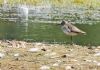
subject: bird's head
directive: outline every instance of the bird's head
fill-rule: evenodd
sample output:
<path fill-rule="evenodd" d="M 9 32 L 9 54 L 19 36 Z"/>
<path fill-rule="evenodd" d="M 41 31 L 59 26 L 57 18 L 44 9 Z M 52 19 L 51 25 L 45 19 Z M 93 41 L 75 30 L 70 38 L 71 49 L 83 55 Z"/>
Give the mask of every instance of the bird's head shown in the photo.
<path fill-rule="evenodd" d="M 69 19 L 68 21 L 62 20 L 63 21 L 59 24 L 56 25 L 62 25 L 62 26 L 66 24 L 68 25 L 70 21 Z M 71 24 L 71 23 L 70 22 L 70 24 Z"/>
<path fill-rule="evenodd" d="M 63 21 L 59 24 L 56 25 L 63 25 L 61 26 L 65 25 L 66 21 L 65 20 L 61 20 Z"/>
<path fill-rule="evenodd" d="M 64 19 L 61 23 L 61 25 L 65 25 L 66 21 Z"/>

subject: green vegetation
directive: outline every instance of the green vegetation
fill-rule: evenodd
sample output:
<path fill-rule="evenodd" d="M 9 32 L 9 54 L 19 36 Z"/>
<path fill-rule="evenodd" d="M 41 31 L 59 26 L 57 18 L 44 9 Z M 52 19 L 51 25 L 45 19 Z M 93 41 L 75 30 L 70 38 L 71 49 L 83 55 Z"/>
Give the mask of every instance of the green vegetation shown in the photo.
<path fill-rule="evenodd" d="M 7 0 L 8 3 L 12 5 L 16 3 L 19 4 L 23 4 L 27 3 L 25 4 L 36 5 L 34 6 L 39 5 L 46 5 L 50 4 L 57 7 L 64 7 L 67 6 L 65 7 L 69 6 L 68 7 L 72 5 L 72 4 L 82 6 L 90 7 L 97 8 L 95 7 L 100 7 L 100 1 L 98 0 Z M 0 4 L 2 4 L 4 1 L 5 0 L 0 0 Z"/>

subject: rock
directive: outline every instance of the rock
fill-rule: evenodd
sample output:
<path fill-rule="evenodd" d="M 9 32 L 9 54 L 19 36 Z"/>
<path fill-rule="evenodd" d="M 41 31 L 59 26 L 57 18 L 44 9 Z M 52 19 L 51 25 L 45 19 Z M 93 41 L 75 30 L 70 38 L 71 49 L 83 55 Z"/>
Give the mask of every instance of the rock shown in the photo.
<path fill-rule="evenodd" d="M 99 62 L 95 60 L 92 62 L 96 63 L 97 66 L 100 66 L 100 62 Z"/>
<path fill-rule="evenodd" d="M 93 47 L 90 46 L 87 48 L 93 50 Z"/>
<path fill-rule="evenodd" d="M 100 62 L 96 64 L 98 65 L 96 66 L 100 66 Z"/>
<path fill-rule="evenodd" d="M 73 49 L 69 49 L 68 51 L 73 51 Z"/>
<path fill-rule="evenodd" d="M 16 57 L 19 57 L 19 53 L 17 53 L 13 55 Z"/>
<path fill-rule="evenodd" d="M 65 70 L 75 70 L 73 66 L 67 66 L 66 65 Z"/>
<path fill-rule="evenodd" d="M 99 49 L 95 49 L 94 52 L 99 52 L 100 50 Z"/>
<path fill-rule="evenodd" d="M 97 61 L 95 60 L 92 62 L 97 63 Z"/>
<path fill-rule="evenodd" d="M 40 70 L 50 70 L 50 67 L 46 65 L 42 66 L 41 65 Z"/>
<path fill-rule="evenodd" d="M 41 50 L 38 48 L 31 48 L 27 51 L 32 52 L 37 52 Z"/>
<path fill-rule="evenodd" d="M 94 54 L 94 56 L 100 56 L 100 52 L 96 52 L 98 53 Z"/>
<path fill-rule="evenodd" d="M 72 69 L 71 66 L 67 66 L 66 65 L 65 70 L 71 70 Z"/>
<path fill-rule="evenodd" d="M 35 46 L 39 46 L 43 45 L 43 43 L 35 43 Z"/>
<path fill-rule="evenodd" d="M 46 51 L 46 49 L 44 48 L 40 49 L 43 51 Z"/>
<path fill-rule="evenodd" d="M 100 46 L 97 46 L 98 49 L 100 49 Z"/>
<path fill-rule="evenodd" d="M 66 57 L 70 57 L 74 55 L 72 54 L 66 54 L 65 53 Z"/>
<path fill-rule="evenodd" d="M 19 59 L 20 54 L 19 53 L 15 53 L 14 56 L 15 57 L 14 60 L 18 61 Z"/>
<path fill-rule="evenodd" d="M 88 62 L 92 62 L 92 60 L 86 59 L 82 60 Z"/>
<path fill-rule="evenodd" d="M 60 56 L 63 58 L 64 58 L 68 57 L 65 55 Z"/>
<path fill-rule="evenodd" d="M 20 59 L 18 58 L 13 59 L 17 61 Z"/>
<path fill-rule="evenodd" d="M 3 58 L 5 55 L 6 54 L 0 53 L 0 58 Z"/>
<path fill-rule="evenodd" d="M 59 63 L 54 63 L 53 66 L 55 67 L 59 66 Z"/>

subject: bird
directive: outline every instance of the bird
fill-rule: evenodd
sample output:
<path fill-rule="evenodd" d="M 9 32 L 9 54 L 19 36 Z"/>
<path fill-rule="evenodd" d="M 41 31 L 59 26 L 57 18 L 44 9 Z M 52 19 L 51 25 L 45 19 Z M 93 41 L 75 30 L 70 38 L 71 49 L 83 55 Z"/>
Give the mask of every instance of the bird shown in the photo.
<path fill-rule="evenodd" d="M 73 25 L 71 21 L 67 20 L 69 21 L 62 20 L 61 24 L 58 25 L 61 25 L 61 28 L 64 33 L 69 36 L 70 36 L 71 42 L 71 46 L 73 43 L 73 38 L 72 37 L 77 35 L 82 34 L 86 35 L 86 32 L 83 31 L 78 28 L 74 25 Z"/>

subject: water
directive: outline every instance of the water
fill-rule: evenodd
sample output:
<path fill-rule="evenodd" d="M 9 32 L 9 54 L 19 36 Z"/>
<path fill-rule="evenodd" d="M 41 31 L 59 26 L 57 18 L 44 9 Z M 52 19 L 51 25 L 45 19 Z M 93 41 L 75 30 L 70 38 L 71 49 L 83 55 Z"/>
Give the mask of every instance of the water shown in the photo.
<path fill-rule="evenodd" d="M 71 43 L 70 38 L 70 37 L 65 35 L 61 30 L 60 27 L 55 24 L 49 23 L 37 23 L 33 22 L 23 23 L 16 22 L 18 23 L 14 22 L 2 21 L 0 23 L 0 39 L 4 39 L 15 40 L 13 39 L 20 40 L 34 41 L 38 42 L 45 41 L 51 43 L 51 42 L 66 43 Z M 87 24 L 77 24 L 75 25 L 84 31 L 87 32 L 87 35 L 81 35 L 73 37 L 73 42 L 77 44 L 86 45 L 100 45 L 100 35 L 99 30 L 100 32 L 100 26 L 99 22 L 96 24 L 91 25 Z"/>

